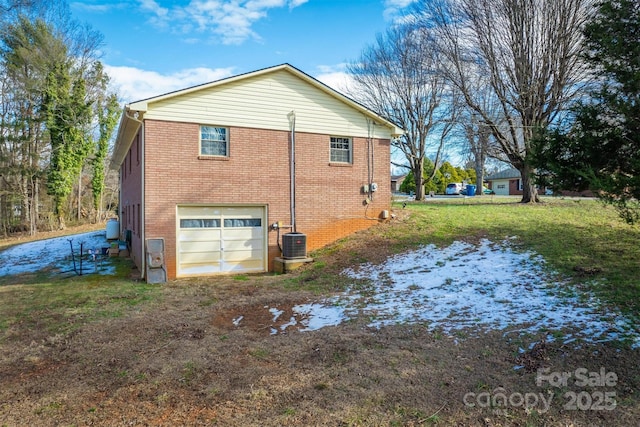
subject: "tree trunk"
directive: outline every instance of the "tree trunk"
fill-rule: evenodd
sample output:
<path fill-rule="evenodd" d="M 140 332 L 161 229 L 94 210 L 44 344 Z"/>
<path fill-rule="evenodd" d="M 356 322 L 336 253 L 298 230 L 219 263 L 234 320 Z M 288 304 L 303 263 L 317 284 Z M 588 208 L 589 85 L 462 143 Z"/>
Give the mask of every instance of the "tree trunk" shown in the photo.
<path fill-rule="evenodd" d="M 24 170 L 23 169 L 20 179 L 21 205 L 20 218 L 20 232 L 29 231 L 29 227 L 28 227 L 30 215 L 29 181 Z"/>
<path fill-rule="evenodd" d="M 425 160 L 421 159 L 416 162 L 412 171 L 414 175 L 414 179 L 416 186 L 416 192 L 415 199 L 416 201 L 423 200 L 424 196 L 424 188 L 423 171 L 424 161 Z"/>
<path fill-rule="evenodd" d="M 65 219 L 65 212 L 63 207 L 63 203 L 58 199 L 56 199 L 55 204 L 55 216 L 57 224 L 58 230 L 63 230 L 66 228 Z"/>
<path fill-rule="evenodd" d="M 483 190 L 484 170 L 483 165 L 476 161 L 475 165 L 476 179 L 476 196 L 480 196 L 484 195 Z"/>
<path fill-rule="evenodd" d="M 520 170 L 522 182 L 523 192 L 521 203 L 539 203 L 540 201 L 537 190 L 532 178 L 532 171 L 530 166 L 525 165 L 518 169 Z"/>
<path fill-rule="evenodd" d="M 63 230 L 67 227 L 66 226 L 63 214 L 58 214 L 57 216 L 58 230 Z"/>
<path fill-rule="evenodd" d="M 81 164 L 80 169 L 78 176 L 77 201 L 77 219 L 78 223 L 80 223 L 81 217 L 81 211 L 82 203 L 81 205 L 82 187 L 82 175 L 83 167 Z"/>
<path fill-rule="evenodd" d="M 39 202 L 39 181 L 37 176 L 31 179 L 32 190 L 32 194 L 30 202 L 31 207 L 30 208 L 29 216 L 30 222 L 30 235 L 32 236 L 38 234 L 38 224 L 39 210 L 38 206 Z"/>

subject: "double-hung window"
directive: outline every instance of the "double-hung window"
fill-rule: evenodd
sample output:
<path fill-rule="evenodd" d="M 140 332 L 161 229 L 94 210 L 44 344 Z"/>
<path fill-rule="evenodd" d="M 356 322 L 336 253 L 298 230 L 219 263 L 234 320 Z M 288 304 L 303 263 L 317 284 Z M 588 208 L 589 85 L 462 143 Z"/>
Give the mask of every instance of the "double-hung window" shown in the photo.
<path fill-rule="evenodd" d="M 333 137 L 333 135 L 330 139 L 330 162 L 341 163 L 352 163 L 352 145 L 351 138 L 343 137 Z"/>
<path fill-rule="evenodd" d="M 229 153 L 229 136 L 228 129 L 223 127 L 203 126 L 200 127 L 200 155 L 205 156 L 219 156 L 228 157 Z"/>

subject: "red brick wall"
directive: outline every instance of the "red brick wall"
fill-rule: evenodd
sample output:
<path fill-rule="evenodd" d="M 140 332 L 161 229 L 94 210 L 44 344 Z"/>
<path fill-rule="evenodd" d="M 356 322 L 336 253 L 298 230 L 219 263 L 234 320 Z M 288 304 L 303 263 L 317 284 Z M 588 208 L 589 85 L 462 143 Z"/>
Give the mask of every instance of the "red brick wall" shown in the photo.
<path fill-rule="evenodd" d="M 510 180 L 509 181 L 509 195 L 522 195 L 523 191 L 519 188 L 520 179 L 512 179 Z"/>
<path fill-rule="evenodd" d="M 164 238 L 167 271 L 169 279 L 176 276 L 176 206 L 183 204 L 251 204 L 268 206 L 267 226 L 278 221 L 290 224 L 289 132 L 244 128 L 229 128 L 230 156 L 225 160 L 198 159 L 199 125 L 194 124 L 145 120 L 145 200 L 146 238 Z M 361 186 L 367 183 L 367 138 L 353 138 L 353 165 L 338 166 L 329 164 L 330 144 L 329 136 L 296 132 L 296 215 L 297 231 L 307 234 L 307 250 L 316 249 L 347 235 L 375 224 L 382 210 L 389 210 L 391 202 L 390 181 L 390 140 L 372 140 L 375 157 L 373 170 L 378 189 L 367 210 L 363 202 L 366 196 L 361 191 Z M 279 256 L 275 231 L 269 231 L 269 269 L 275 256 Z"/>
<path fill-rule="evenodd" d="M 130 256 L 139 268 L 141 267 L 141 259 L 143 255 L 142 246 L 142 236 L 140 220 L 143 217 L 139 211 L 142 207 L 142 193 L 141 189 L 142 165 L 142 140 L 139 134 L 134 140 L 132 145 L 120 169 L 121 186 L 119 212 L 120 222 L 121 238 L 124 239 L 126 230 L 131 230 L 132 239 Z"/>

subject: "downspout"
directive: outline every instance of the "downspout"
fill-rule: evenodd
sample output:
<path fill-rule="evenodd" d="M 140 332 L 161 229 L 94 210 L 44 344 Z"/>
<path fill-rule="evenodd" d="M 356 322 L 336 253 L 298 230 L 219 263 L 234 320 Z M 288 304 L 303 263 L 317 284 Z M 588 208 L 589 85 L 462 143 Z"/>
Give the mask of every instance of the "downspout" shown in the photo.
<path fill-rule="evenodd" d="M 367 140 L 367 160 L 368 176 L 369 198 L 373 202 L 373 191 L 374 193 L 373 184 L 375 182 L 374 167 L 375 160 L 374 151 L 374 142 L 373 142 L 375 122 L 367 118 L 366 120 L 367 124 L 367 131 L 368 135 Z"/>
<path fill-rule="evenodd" d="M 142 120 L 138 119 L 140 113 L 136 111 L 133 116 L 130 116 L 125 108 L 125 113 L 126 117 L 141 124 L 140 133 L 140 152 L 141 160 L 140 164 L 141 170 L 141 203 L 140 222 L 142 251 L 141 256 L 141 264 L 140 279 L 146 279 L 146 261 L 145 250 L 146 252 L 145 243 L 145 206 L 145 145 L 144 124 Z"/>
<path fill-rule="evenodd" d="M 295 111 L 293 110 L 286 116 L 288 116 L 291 128 L 290 149 L 290 215 L 292 232 L 296 233 L 296 214 L 295 212 L 296 206 L 295 167 L 295 122 L 296 118 Z"/>

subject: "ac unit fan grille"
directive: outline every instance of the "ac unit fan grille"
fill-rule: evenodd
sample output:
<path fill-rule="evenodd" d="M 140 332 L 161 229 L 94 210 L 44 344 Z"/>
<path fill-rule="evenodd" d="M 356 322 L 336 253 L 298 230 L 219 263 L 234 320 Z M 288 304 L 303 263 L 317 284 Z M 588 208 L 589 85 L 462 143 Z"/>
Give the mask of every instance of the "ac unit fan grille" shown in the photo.
<path fill-rule="evenodd" d="M 282 235 L 282 243 L 283 241 L 282 252 L 283 258 L 287 259 L 306 258 L 306 235 L 302 233 L 293 232 Z"/>

